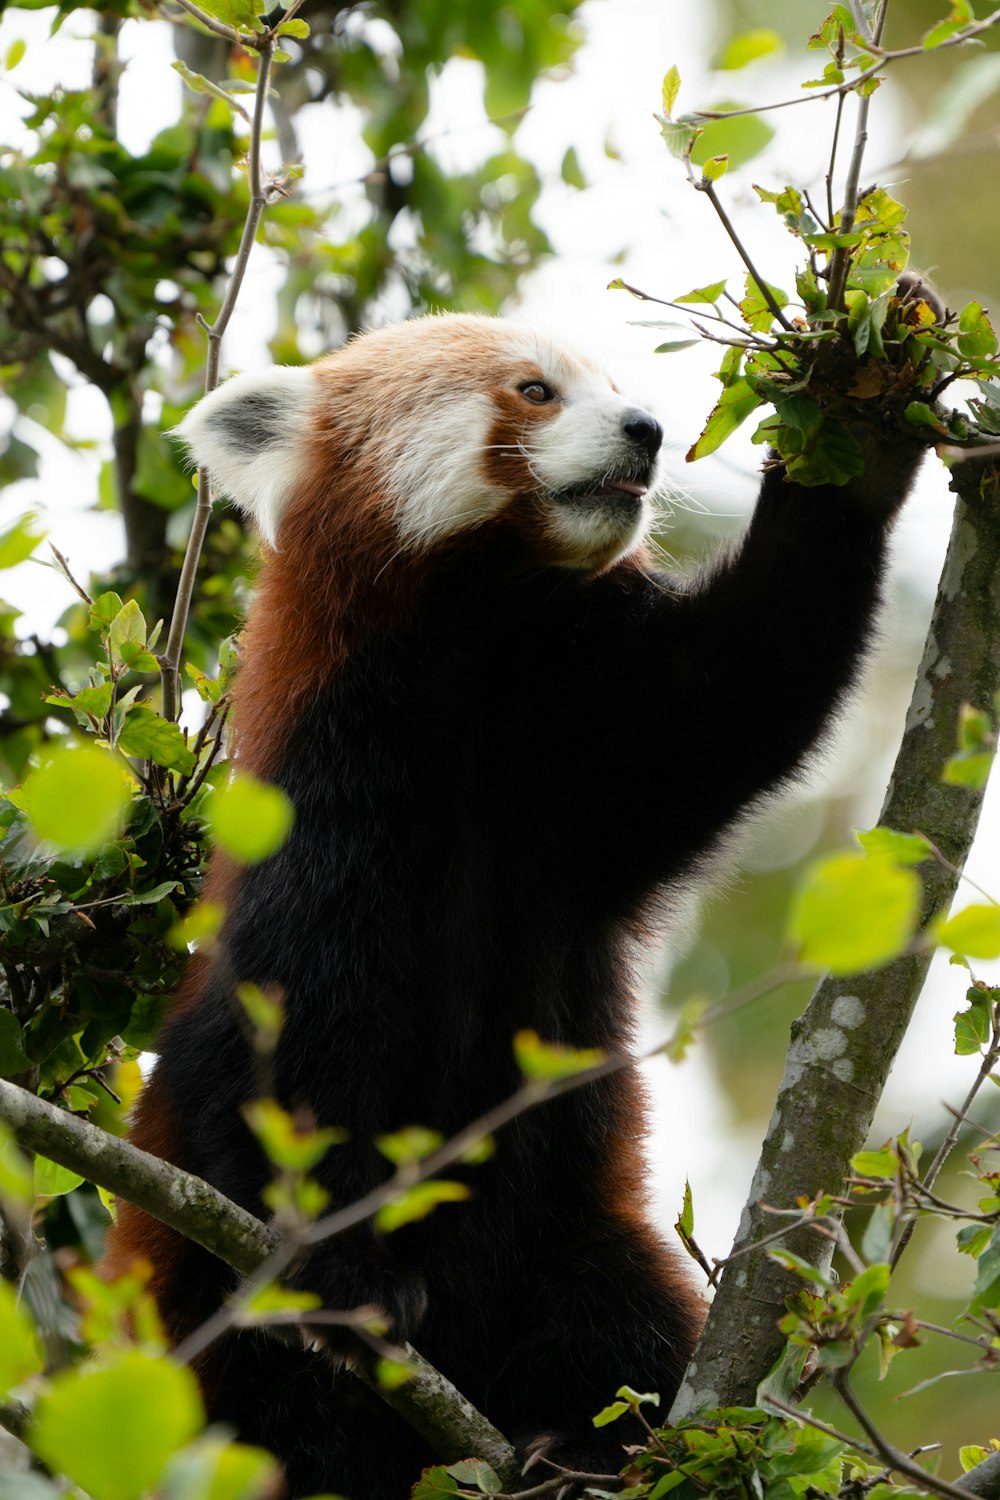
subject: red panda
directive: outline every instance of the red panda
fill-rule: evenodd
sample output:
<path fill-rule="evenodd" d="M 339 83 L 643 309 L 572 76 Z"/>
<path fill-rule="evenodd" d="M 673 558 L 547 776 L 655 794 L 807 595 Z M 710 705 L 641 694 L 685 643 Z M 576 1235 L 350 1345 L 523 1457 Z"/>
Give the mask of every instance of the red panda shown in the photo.
<path fill-rule="evenodd" d="M 632 1043 L 635 937 L 746 809 L 798 770 L 854 678 L 873 625 L 888 529 L 919 461 L 917 445 L 886 438 L 888 478 L 803 490 L 770 468 L 744 542 L 695 581 L 657 572 L 644 545 L 662 428 L 592 364 L 517 326 L 486 318 L 437 315 L 363 335 L 313 366 L 233 379 L 195 406 L 180 428 L 194 459 L 256 522 L 266 545 L 235 698 L 237 764 L 282 786 L 297 809 L 290 841 L 262 865 L 211 877 L 229 912 L 223 934 L 226 975 L 282 989 L 287 1012 L 273 1071 L 279 1100 L 349 1132 L 316 1172 L 335 1204 L 350 1203 L 388 1175 L 373 1138 L 415 1122 L 450 1135 L 518 1086 L 511 1036 L 528 1027 L 548 1041 L 621 1051 Z M 621 1382 L 659 1392 L 666 1411 L 696 1341 L 702 1307 L 686 1273 L 646 1217 L 642 1086 L 625 1070 L 518 1120 L 499 1137 L 492 1161 L 468 1170 L 472 1197 L 384 1238 L 371 1226 L 317 1248 L 297 1276 L 335 1310 L 372 1302 L 524 1451 L 540 1442 L 554 1460 L 605 1472 L 620 1466 L 622 1433 L 590 1422 Z M 244 1330 L 215 1345 L 202 1370 L 211 1414 L 282 1457 L 291 1497 L 331 1490 L 355 1500 L 402 1500 L 430 1452 L 375 1396 L 308 1353 Z M 220 974 L 208 963 L 194 970 L 162 1037 L 159 1064 L 140 1102 L 132 1139 L 205 1178 L 257 1214 L 269 1172 L 240 1114 L 256 1090 L 255 1067 Z M 126 1205 L 113 1236 L 112 1263 L 142 1252 L 154 1261 L 154 1292 L 174 1338 L 205 1318 L 234 1287 L 234 1272 Z"/>

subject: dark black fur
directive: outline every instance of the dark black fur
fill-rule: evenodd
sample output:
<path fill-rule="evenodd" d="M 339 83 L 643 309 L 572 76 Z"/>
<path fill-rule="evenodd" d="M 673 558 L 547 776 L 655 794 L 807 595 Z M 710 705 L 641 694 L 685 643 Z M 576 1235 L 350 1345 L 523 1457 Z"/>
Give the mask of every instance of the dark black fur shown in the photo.
<path fill-rule="evenodd" d="M 488 529 L 440 559 L 417 623 L 358 652 L 291 735 L 278 779 L 298 808 L 292 838 L 277 856 L 246 874 L 227 932 L 229 964 L 239 978 L 283 986 L 289 1007 L 275 1067 L 279 1097 L 351 1132 L 318 1169 L 336 1205 L 350 1202 L 388 1173 L 371 1138 L 416 1121 L 450 1134 L 518 1086 L 510 1039 L 520 1027 L 575 1046 L 628 1047 L 629 934 L 749 806 L 802 764 L 858 670 L 877 600 L 886 526 L 910 479 L 915 459 L 901 455 L 894 494 L 865 497 L 864 486 L 803 490 L 770 473 L 742 548 L 693 587 L 645 575 L 627 563 L 598 578 L 517 568 L 516 541 Z M 609 1142 L 629 1135 L 636 1083 L 622 1074 L 521 1119 L 499 1137 L 494 1161 L 466 1172 L 475 1196 L 383 1240 L 370 1230 L 319 1249 L 300 1277 L 334 1308 L 380 1301 L 425 1354 L 512 1438 L 561 1433 L 564 1453 L 606 1469 L 621 1464 L 619 1429 L 594 1430 L 589 1420 L 622 1382 L 659 1391 L 667 1410 L 696 1335 L 695 1303 L 655 1235 L 609 1209 L 608 1176 L 635 1170 L 607 1156 Z M 236 1336 L 214 1358 L 215 1413 L 283 1456 L 294 1496 L 330 1489 L 356 1500 L 404 1500 L 420 1466 L 435 1457 L 348 1375 L 334 1394 L 327 1369 L 257 1333 Z M 159 1079 L 178 1121 L 186 1164 L 256 1212 L 267 1173 L 238 1110 L 257 1091 L 254 1066 L 219 987 L 167 1029 Z M 192 1249 L 188 1283 L 209 1310 L 232 1284 L 221 1264 Z M 639 1181 L 617 1183 L 623 1197 L 643 1198 Z"/>

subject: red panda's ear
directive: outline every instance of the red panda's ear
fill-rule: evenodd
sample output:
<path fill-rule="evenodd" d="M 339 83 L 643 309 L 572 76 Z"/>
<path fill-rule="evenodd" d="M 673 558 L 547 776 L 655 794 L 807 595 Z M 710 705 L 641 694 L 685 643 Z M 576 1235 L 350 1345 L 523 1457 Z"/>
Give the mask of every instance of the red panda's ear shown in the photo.
<path fill-rule="evenodd" d="M 275 546 L 280 518 L 304 465 L 313 405 L 319 393 L 311 367 L 274 367 L 268 370 L 234 377 L 198 402 L 174 430 L 187 446 L 193 465 L 207 468 L 214 486 L 252 516 L 265 540 Z"/>

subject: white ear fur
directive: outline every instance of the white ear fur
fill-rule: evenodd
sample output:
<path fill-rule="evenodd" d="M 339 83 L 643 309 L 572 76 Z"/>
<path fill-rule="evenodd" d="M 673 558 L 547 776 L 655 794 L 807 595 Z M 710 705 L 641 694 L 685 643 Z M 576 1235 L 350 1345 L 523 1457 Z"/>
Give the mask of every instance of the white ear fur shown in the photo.
<path fill-rule="evenodd" d="M 207 468 L 214 486 L 252 516 L 265 540 L 275 546 L 279 521 L 303 467 L 312 403 L 319 393 L 311 367 L 278 367 L 234 377 L 200 400 L 173 431 L 183 440 L 195 465 Z"/>

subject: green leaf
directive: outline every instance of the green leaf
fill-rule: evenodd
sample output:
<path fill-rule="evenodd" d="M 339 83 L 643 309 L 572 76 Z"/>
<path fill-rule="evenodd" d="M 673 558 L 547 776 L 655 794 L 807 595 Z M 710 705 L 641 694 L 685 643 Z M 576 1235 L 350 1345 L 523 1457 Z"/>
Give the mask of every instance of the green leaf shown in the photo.
<path fill-rule="evenodd" d="M 974 1289 L 973 1311 L 979 1311 L 986 1307 L 995 1307 L 1000 1300 L 1000 1229 L 995 1228 L 986 1247 L 980 1254 L 977 1261 L 977 1273 Z"/>
<path fill-rule="evenodd" d="M 971 989 L 969 993 L 970 1004 L 967 1010 L 955 1014 L 955 1051 L 957 1056 L 974 1055 L 989 1042 L 992 1034 L 992 1007 L 986 993 L 977 989 Z"/>
<path fill-rule="evenodd" d="M 959 1457 L 963 1472 L 967 1472 L 974 1468 L 988 1456 L 989 1450 L 979 1445 L 967 1445 L 959 1448 Z"/>
<path fill-rule="evenodd" d="M 745 378 L 739 377 L 724 390 L 716 406 L 713 410 L 700 437 L 687 453 L 686 460 L 692 462 L 717 450 L 762 402 L 762 398 L 755 392 Z"/>
<path fill-rule="evenodd" d="M 942 781 L 949 785 L 963 786 L 976 790 L 983 790 L 987 785 L 996 753 L 990 750 L 979 752 L 961 752 L 949 758 L 945 765 L 942 775 Z"/>
<path fill-rule="evenodd" d="M 399 1195 L 379 1209 L 374 1218 L 375 1227 L 382 1233 L 389 1233 L 407 1224 L 424 1218 L 440 1204 L 463 1201 L 469 1196 L 470 1190 L 465 1184 L 454 1181 L 432 1179 L 403 1190 Z"/>
<path fill-rule="evenodd" d="M 658 1392 L 640 1392 L 627 1385 L 623 1385 L 616 1391 L 616 1396 L 627 1401 L 632 1409 L 637 1410 L 642 1404 L 650 1404 L 658 1407 L 660 1403 L 660 1397 Z"/>
<path fill-rule="evenodd" d="M 839 976 L 883 966 L 904 952 L 913 937 L 919 916 L 920 884 L 915 873 L 885 860 L 851 852 L 832 856 L 813 866 L 796 898 L 789 920 L 788 935 L 803 964 L 829 970 Z"/>
<path fill-rule="evenodd" d="M 310 28 L 308 23 L 300 18 L 295 18 L 280 23 L 277 29 L 277 36 L 291 36 L 298 39 L 306 39 L 310 34 Z"/>
<path fill-rule="evenodd" d="M 779 33 L 772 29 L 761 27 L 738 34 L 730 39 L 712 65 L 719 70 L 737 70 L 762 57 L 780 54 L 784 51 L 784 43 Z"/>
<path fill-rule="evenodd" d="M 12 42 L 5 55 L 4 64 L 6 71 L 13 71 L 24 57 L 26 50 L 26 43 L 23 38 L 18 38 Z"/>
<path fill-rule="evenodd" d="M 932 28 L 923 36 L 921 44 L 924 49 L 933 50 L 965 28 L 969 24 L 975 20 L 975 14 L 970 0 L 953 0 L 951 12 L 947 18 Z"/>
<path fill-rule="evenodd" d="M 376 1364 L 376 1378 L 381 1389 L 387 1391 L 393 1391 L 412 1381 L 417 1372 L 413 1366 L 401 1360 L 380 1357 Z"/>
<path fill-rule="evenodd" d="M 987 1246 L 992 1236 L 992 1231 L 990 1227 L 978 1224 L 965 1226 L 957 1232 L 956 1239 L 957 1247 L 960 1253 L 967 1254 L 977 1258 Z"/>
<path fill-rule="evenodd" d="M 457 1482 L 444 1466 L 435 1466 L 425 1470 L 412 1490 L 410 1500 L 448 1500 L 459 1493 L 459 1487 Z"/>
<path fill-rule="evenodd" d="M 378 1150 L 389 1160 L 397 1166 L 419 1162 L 441 1146 L 444 1138 L 440 1132 L 421 1126 L 413 1125 L 391 1134 L 387 1134 L 376 1137 L 375 1143 Z"/>
<path fill-rule="evenodd" d="M 267 0 L 200 0 L 200 8 L 208 14 L 225 24 L 244 31 L 259 32 L 262 28 L 259 18 L 265 14 L 267 7 Z"/>
<path fill-rule="evenodd" d="M 32 1165 L 21 1151 L 8 1127 L 0 1120 L 0 1198 L 31 1207 L 34 1196 Z"/>
<path fill-rule="evenodd" d="M 599 1049 L 575 1049 L 559 1043 L 543 1043 L 535 1031 L 525 1029 L 515 1034 L 513 1046 L 516 1062 L 525 1078 L 551 1080 L 569 1077 L 599 1066 L 606 1060 L 606 1053 Z"/>
<path fill-rule="evenodd" d="M 323 1305 L 321 1296 L 313 1292 L 293 1290 L 275 1282 L 261 1287 L 248 1298 L 244 1305 L 247 1323 L 266 1320 L 270 1315 L 286 1313 L 302 1313 L 316 1310 Z"/>
<path fill-rule="evenodd" d="M 0 1008 L 0 1077 L 9 1078 L 24 1072 L 30 1067 L 30 1062 L 23 1049 L 23 1035 L 21 1026 L 12 1011 L 5 1008 Z"/>
<path fill-rule="evenodd" d="M 681 1213 L 678 1217 L 675 1227 L 682 1238 L 686 1241 L 690 1239 L 694 1231 L 694 1219 L 692 1194 L 689 1180 L 686 1179 Z"/>
<path fill-rule="evenodd" d="M 123 609 L 123 601 L 115 592 L 105 592 L 95 600 L 90 609 L 89 620 L 90 626 L 103 632 L 107 630 Z"/>
<path fill-rule="evenodd" d="M 497 1475 L 489 1465 L 479 1459 L 468 1459 L 449 1466 L 448 1471 L 461 1484 L 474 1485 L 483 1494 L 499 1494 L 503 1487 Z"/>
<path fill-rule="evenodd" d="M 766 299 L 762 290 L 753 277 L 748 275 L 744 297 L 739 301 L 739 309 L 744 320 L 753 332 L 768 332 L 774 321 L 774 315 Z M 788 304 L 788 296 L 779 288 L 766 284 L 772 299 L 780 309 Z"/>
<path fill-rule="evenodd" d="M 709 158 L 727 155 L 732 169 L 737 169 L 760 154 L 774 138 L 774 128 L 759 115 L 751 114 L 710 121 L 701 127 L 698 138 L 691 151 L 690 158 L 694 165 L 702 167 Z M 713 110 L 724 111 L 742 108 L 742 104 L 732 101 L 723 101 L 712 106 Z"/>
<path fill-rule="evenodd" d="M 97 1500 L 137 1500 L 157 1485 L 170 1456 L 196 1435 L 204 1420 L 196 1379 L 190 1370 L 161 1356 L 155 1358 L 130 1349 L 102 1367 L 85 1366 L 56 1375 L 48 1392 L 40 1398 L 28 1440 L 31 1447 L 54 1471 L 65 1474 Z"/>
<path fill-rule="evenodd" d="M 40 1155 L 35 1155 L 33 1166 L 34 1190 L 36 1197 L 56 1197 L 64 1195 L 79 1186 L 84 1180 L 82 1176 Z"/>
<path fill-rule="evenodd" d="M 80 710 L 98 720 L 102 720 L 110 710 L 113 690 L 110 681 L 79 690 L 69 701 L 74 710 Z M 47 699 L 51 702 L 56 700 Z"/>
<path fill-rule="evenodd" d="M 899 1167 L 899 1155 L 889 1144 L 877 1151 L 863 1151 L 855 1154 L 851 1159 L 851 1169 L 856 1176 L 877 1179 L 894 1179 Z"/>
<path fill-rule="evenodd" d="M 727 170 L 729 165 L 729 159 L 726 155 L 711 158 L 703 164 L 703 176 L 709 181 L 715 181 L 721 178 Z"/>
<path fill-rule="evenodd" d="M 681 78 L 676 65 L 671 65 L 663 79 L 662 88 L 662 101 L 664 114 L 668 119 L 672 117 L 681 82 Z"/>
<path fill-rule="evenodd" d="M 5 1395 L 14 1387 L 44 1367 L 33 1322 L 26 1308 L 19 1302 L 15 1291 L 9 1282 L 0 1280 L 0 1395 Z"/>
<path fill-rule="evenodd" d="M 580 165 L 578 155 L 575 148 L 570 146 L 564 154 L 560 169 L 560 176 L 566 184 L 578 190 L 586 189 L 587 184 Z"/>
<path fill-rule="evenodd" d="M 158 665 L 145 649 L 147 633 L 146 622 L 136 601 L 131 599 L 121 610 L 110 625 L 108 641 L 112 661 L 129 668 L 144 671 L 155 671 Z"/>
<path fill-rule="evenodd" d="M 889 1284 L 890 1268 L 888 1264 L 873 1264 L 841 1289 L 849 1307 L 858 1307 L 862 1317 L 868 1317 L 881 1303 Z"/>
<path fill-rule="evenodd" d="M 819 1270 L 801 1257 L 783 1248 L 779 1248 L 767 1251 L 768 1257 L 785 1269 L 793 1272 L 809 1282 L 826 1288 L 829 1284 L 828 1278 Z"/>
<path fill-rule="evenodd" d="M 249 121 L 249 116 L 243 105 L 222 87 L 200 74 L 192 71 L 184 61 L 176 60 L 171 63 L 171 67 L 177 71 L 192 92 L 213 97 L 223 102 L 243 119 Z M 286 24 L 291 27 L 296 24 L 294 20 Z M 304 26 L 304 21 L 297 24 Z M 308 27 L 304 33 L 308 35 Z"/>
<path fill-rule="evenodd" d="M 163 767 L 188 775 L 194 770 L 196 761 L 193 753 L 188 748 L 179 725 L 162 717 L 146 705 L 136 704 L 129 709 L 118 736 L 118 747 L 127 754 L 143 759 L 148 759 Z"/>
<path fill-rule="evenodd" d="M 20 788 L 6 794 L 9 800 L 25 813 L 36 836 L 65 850 L 87 851 L 107 842 L 119 828 L 128 802 L 130 787 L 123 770 L 110 754 L 93 746 L 58 747 L 52 751 L 46 764 L 30 775 Z"/>
<path fill-rule="evenodd" d="M 895 1223 L 891 1205 L 887 1203 L 878 1203 L 873 1209 L 861 1240 L 861 1254 L 870 1264 L 887 1260 L 891 1249 Z"/>
<path fill-rule="evenodd" d="M 280 1469 L 273 1456 L 261 1449 L 206 1434 L 203 1438 L 179 1452 L 170 1460 L 161 1493 L 165 1500 L 265 1500 L 279 1492 Z"/>
<path fill-rule="evenodd" d="M 898 865 L 908 866 L 920 863 L 932 854 L 931 843 L 921 835 L 902 833 L 879 825 L 866 831 L 856 831 L 855 836 L 867 855 L 877 857 L 883 857 Z"/>
<path fill-rule="evenodd" d="M 47 534 L 44 529 L 40 529 L 37 517 L 32 513 L 28 513 L 23 516 L 9 529 L 0 535 L 0 570 L 9 569 L 27 560 Z"/>
<path fill-rule="evenodd" d="M 905 418 L 910 424 L 920 428 L 929 428 L 942 435 L 947 435 L 947 426 L 927 403 L 912 400 L 905 409 Z"/>
<path fill-rule="evenodd" d="M 594 1427 L 602 1427 L 608 1425 L 630 1410 L 629 1402 L 625 1401 L 617 1401 L 602 1409 L 592 1420 Z"/>
<path fill-rule="evenodd" d="M 725 289 L 726 285 L 726 278 L 715 283 L 707 284 L 675 298 L 674 301 L 680 304 L 691 303 L 702 303 L 714 306 Z"/>
<path fill-rule="evenodd" d="M 218 845 L 241 864 L 253 864 L 269 857 L 282 847 L 291 831 L 294 815 L 292 803 L 280 788 L 260 781 L 246 773 L 236 771 L 229 782 L 216 790 L 208 807 L 208 821 Z"/>
<path fill-rule="evenodd" d="M 968 907 L 951 918 L 935 925 L 934 932 L 938 943 L 968 958 L 989 959 L 1000 957 L 1000 906 L 994 905 L 977 904 Z"/>
<path fill-rule="evenodd" d="M 658 117 L 660 121 L 660 132 L 670 152 L 675 158 L 684 159 L 689 156 L 700 134 L 699 128 L 684 122 L 674 122 Z"/>
<path fill-rule="evenodd" d="M 241 1113 L 273 1164 L 284 1170 L 294 1172 L 307 1172 L 321 1160 L 334 1145 L 341 1144 L 348 1138 L 346 1132 L 336 1127 L 328 1127 L 315 1129 L 301 1128 L 297 1118 L 286 1111 L 273 1099 L 257 1099 L 245 1105 Z"/>

